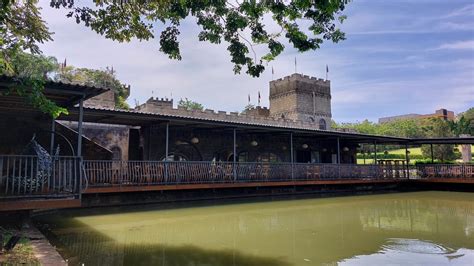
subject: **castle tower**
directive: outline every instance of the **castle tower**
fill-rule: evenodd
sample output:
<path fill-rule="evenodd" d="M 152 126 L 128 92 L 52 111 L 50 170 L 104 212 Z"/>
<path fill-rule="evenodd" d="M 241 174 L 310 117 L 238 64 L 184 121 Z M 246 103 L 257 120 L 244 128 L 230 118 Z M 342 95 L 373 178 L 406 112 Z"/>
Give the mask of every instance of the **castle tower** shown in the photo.
<path fill-rule="evenodd" d="M 173 99 L 163 98 L 155 98 L 151 97 L 143 104 L 136 107 L 135 110 L 145 112 L 156 113 L 160 113 L 164 111 L 165 110 L 169 110 L 173 108 Z"/>
<path fill-rule="evenodd" d="M 314 122 L 319 129 L 330 129 L 331 121 L 331 102 L 330 81 L 328 81 L 295 73 L 281 79 L 270 81 L 270 116 L 277 118 L 283 118 L 298 121 Z"/>

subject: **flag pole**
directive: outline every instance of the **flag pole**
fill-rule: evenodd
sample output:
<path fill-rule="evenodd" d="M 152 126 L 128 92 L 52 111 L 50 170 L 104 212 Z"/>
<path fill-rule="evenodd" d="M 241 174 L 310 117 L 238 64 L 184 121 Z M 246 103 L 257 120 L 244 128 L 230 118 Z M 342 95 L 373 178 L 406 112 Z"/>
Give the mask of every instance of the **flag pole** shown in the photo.
<path fill-rule="evenodd" d="M 297 73 L 297 61 L 295 56 L 295 73 Z"/>
<path fill-rule="evenodd" d="M 326 82 L 328 79 L 328 71 L 329 73 L 328 65 L 326 65 Z"/>

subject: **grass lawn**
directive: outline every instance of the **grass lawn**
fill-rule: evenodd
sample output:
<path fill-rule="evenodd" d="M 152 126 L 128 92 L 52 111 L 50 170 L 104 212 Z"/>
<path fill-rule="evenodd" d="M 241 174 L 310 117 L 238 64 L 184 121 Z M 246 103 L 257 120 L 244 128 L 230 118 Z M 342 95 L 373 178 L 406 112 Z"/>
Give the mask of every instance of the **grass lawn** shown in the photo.
<path fill-rule="evenodd" d="M 34 256 L 34 252 L 29 240 L 23 236 L 12 250 L 8 251 L 4 250 L 0 252 L 0 265 L 40 265 L 40 263 L 36 257 Z M 3 238 L 3 247 L 9 240 L 13 234 L 21 234 L 19 230 L 15 228 L 15 226 L 10 224 L 6 224 L 2 223 L 0 226 L 0 233 Z"/>
<path fill-rule="evenodd" d="M 422 154 L 421 147 L 417 147 L 415 148 L 409 148 L 410 155 L 417 155 L 421 156 Z M 389 151 L 389 154 L 405 155 L 405 149 L 403 148 L 401 149 L 393 150 Z M 383 161 L 384 156 L 383 151 L 378 151 L 377 155 L 378 159 L 382 159 Z M 368 164 L 373 164 L 373 158 L 366 158 L 365 163 Z M 362 159 L 357 159 L 357 164 L 364 164 L 364 160 Z M 415 163 L 418 159 L 411 159 L 410 162 L 411 164 Z M 471 146 L 473 153 L 474 151 L 474 145 Z M 474 163 L 474 152 L 473 154 L 472 160 Z M 460 150 L 461 150 L 461 146 L 456 147 Z M 429 159 L 431 158 L 427 158 L 425 159 Z"/>

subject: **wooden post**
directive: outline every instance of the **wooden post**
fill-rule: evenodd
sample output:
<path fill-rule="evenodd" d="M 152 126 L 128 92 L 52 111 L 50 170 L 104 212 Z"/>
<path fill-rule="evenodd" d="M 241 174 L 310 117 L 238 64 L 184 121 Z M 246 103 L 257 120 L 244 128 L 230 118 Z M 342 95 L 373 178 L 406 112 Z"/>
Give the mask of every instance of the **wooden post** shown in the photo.
<path fill-rule="evenodd" d="M 411 178 L 410 177 L 409 170 L 409 159 L 408 144 L 405 144 L 406 163 L 407 173 L 407 179 Z"/>
<path fill-rule="evenodd" d="M 50 155 L 53 156 L 54 156 L 54 152 L 55 136 L 55 119 L 52 119 L 51 129 L 50 146 Z"/>
<path fill-rule="evenodd" d="M 431 163 L 434 163 L 434 155 L 433 148 L 433 144 L 430 144 L 431 159 Z"/>
<path fill-rule="evenodd" d="M 237 175 L 236 162 L 236 155 L 237 157 L 236 148 L 236 130 L 234 127 L 233 132 L 233 169 L 234 181 L 238 180 L 237 179 Z"/>
<path fill-rule="evenodd" d="M 164 162 L 165 164 L 165 183 L 167 183 L 169 175 L 168 166 L 169 147 L 169 122 L 167 122 L 166 125 L 165 146 L 165 158 Z"/>
<path fill-rule="evenodd" d="M 377 164 L 377 143 L 378 142 L 374 141 L 374 164 Z"/>
<path fill-rule="evenodd" d="M 82 156 L 82 135 L 83 131 L 82 127 L 83 121 L 83 98 L 82 98 L 79 103 L 79 116 L 78 127 L 78 131 L 77 150 L 77 156 L 80 157 Z"/>
<path fill-rule="evenodd" d="M 291 131 L 290 136 L 290 153 L 291 169 L 291 177 L 293 181 L 294 178 L 294 160 L 293 143 L 293 134 Z"/>
<path fill-rule="evenodd" d="M 337 139 L 337 164 L 340 164 L 340 140 L 338 136 Z"/>

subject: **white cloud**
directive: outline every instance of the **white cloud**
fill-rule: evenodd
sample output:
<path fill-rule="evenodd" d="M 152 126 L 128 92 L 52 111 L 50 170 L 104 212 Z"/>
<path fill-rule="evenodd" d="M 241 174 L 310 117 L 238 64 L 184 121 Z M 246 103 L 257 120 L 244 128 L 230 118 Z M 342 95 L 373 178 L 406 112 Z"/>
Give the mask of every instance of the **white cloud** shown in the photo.
<path fill-rule="evenodd" d="M 471 18 L 474 14 L 474 4 L 469 4 L 467 5 L 462 7 L 454 10 L 445 15 L 444 18 L 449 18 L 463 16 L 471 16 Z"/>
<path fill-rule="evenodd" d="M 467 41 L 461 41 L 449 43 L 446 43 L 441 45 L 437 48 L 435 49 L 442 49 L 461 50 L 474 50 L 474 40 L 469 40 Z"/>
<path fill-rule="evenodd" d="M 474 67 L 471 60 L 474 41 L 462 41 L 451 35 L 451 29 L 473 22 L 442 19 L 431 14 L 409 21 L 407 17 L 414 16 L 395 10 L 372 14 L 369 6 L 374 3 L 368 0 L 366 7 L 354 5 L 351 9 L 353 13 L 345 23 L 348 40 L 339 44 L 324 43 L 321 50 L 299 54 L 288 44 L 284 53 L 268 66 L 267 71 L 259 78 L 252 78 L 245 74 L 235 76 L 225 44 L 215 45 L 197 41 L 195 23 L 191 22 L 182 24 L 180 40 L 183 60 L 174 62 L 159 52 L 158 39 L 145 42 L 117 43 L 100 36 L 70 19 L 65 19 L 63 10 L 56 10 L 45 6 L 43 13 L 53 32 L 55 41 L 41 46 L 46 54 L 55 56 L 61 61 L 66 57 L 69 64 L 82 67 L 101 68 L 112 66 L 117 70 L 119 79 L 132 85 L 132 94 L 128 101 L 133 105 L 135 98 L 142 103 L 151 96 L 160 97 L 170 97 L 172 93 L 175 101 L 187 97 L 202 103 L 207 107 L 215 110 L 240 111 L 247 103 L 247 95 L 251 94 L 252 102 L 256 104 L 257 92 L 261 92 L 263 105 L 268 105 L 268 82 L 272 79 L 271 68 L 275 70 L 274 79 L 294 73 L 294 57 L 298 62 L 298 72 L 317 77 L 325 77 L 325 64 L 329 65 L 333 96 L 333 116 L 338 122 L 368 119 L 375 120 L 380 116 L 408 113 L 428 113 L 442 106 L 460 112 L 473 105 Z M 444 58 L 441 53 L 429 53 L 422 47 L 431 47 L 443 42 L 437 49 L 458 49 L 462 55 L 451 58 Z M 426 38 L 418 33 L 436 32 L 435 38 Z"/>

